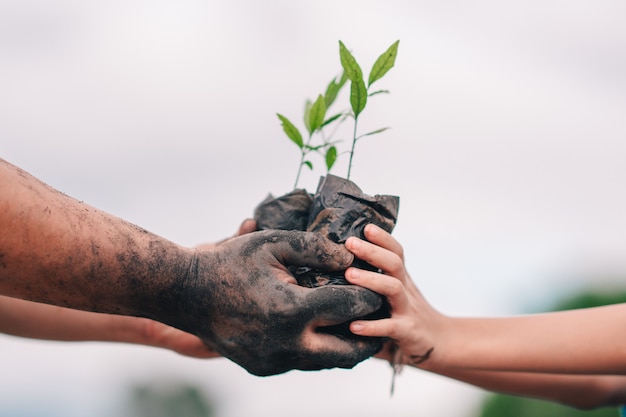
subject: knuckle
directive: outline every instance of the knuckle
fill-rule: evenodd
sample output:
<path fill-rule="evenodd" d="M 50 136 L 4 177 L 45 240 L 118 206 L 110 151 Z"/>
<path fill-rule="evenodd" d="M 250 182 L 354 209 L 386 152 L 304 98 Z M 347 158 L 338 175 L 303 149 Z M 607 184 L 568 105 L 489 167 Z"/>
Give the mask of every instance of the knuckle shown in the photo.
<path fill-rule="evenodd" d="M 354 247 L 354 251 L 358 256 L 361 259 L 369 262 L 372 258 L 372 245 L 369 241 L 359 239 L 358 241 L 355 241 L 359 244 Z"/>
<path fill-rule="evenodd" d="M 394 276 L 398 276 L 403 272 L 404 268 L 404 263 L 401 257 L 397 256 L 393 256 L 390 262 L 390 266 L 389 270 Z"/>
<path fill-rule="evenodd" d="M 388 282 L 387 294 L 392 297 L 396 297 L 404 292 L 404 288 L 403 283 L 396 279 L 393 279 Z"/>
<path fill-rule="evenodd" d="M 397 252 L 396 254 L 402 263 L 404 262 L 405 258 L 405 252 L 403 247 L 400 247 Z"/>
<path fill-rule="evenodd" d="M 394 322 L 390 320 L 387 325 L 386 331 L 386 335 L 390 338 L 396 340 L 399 333 L 399 331 L 398 327 Z"/>

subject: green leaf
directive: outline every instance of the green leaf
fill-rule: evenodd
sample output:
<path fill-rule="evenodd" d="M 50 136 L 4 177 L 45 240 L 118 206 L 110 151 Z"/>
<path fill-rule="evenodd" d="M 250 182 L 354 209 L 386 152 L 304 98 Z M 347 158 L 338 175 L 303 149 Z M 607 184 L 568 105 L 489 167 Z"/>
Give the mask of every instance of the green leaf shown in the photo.
<path fill-rule="evenodd" d="M 364 134 L 359 136 L 358 139 L 363 138 L 361 137 L 369 136 L 381 133 L 385 131 L 390 129 L 389 127 L 385 127 L 385 128 L 378 129 Z"/>
<path fill-rule="evenodd" d="M 372 85 L 376 81 L 381 78 L 394 66 L 397 54 L 399 44 L 399 40 L 393 44 L 382 54 L 378 58 L 374 64 L 370 72 L 368 83 L 368 87 Z"/>
<path fill-rule="evenodd" d="M 360 80 L 351 82 L 351 90 L 350 101 L 355 118 L 359 117 L 358 116 L 365 107 L 367 100 L 367 89 L 363 80 L 361 78 Z"/>
<path fill-rule="evenodd" d="M 304 144 L 301 133 L 299 131 L 287 118 L 282 115 L 277 113 L 277 115 L 280 120 L 282 124 L 283 129 L 287 136 L 301 149 L 303 148 Z"/>
<path fill-rule="evenodd" d="M 375 95 L 382 94 L 388 94 L 391 92 L 388 90 L 378 90 L 373 92 L 372 92 L 368 94 L 370 97 Z"/>
<path fill-rule="evenodd" d="M 340 91 L 347 81 L 347 77 L 344 70 L 338 83 L 335 77 L 328 85 L 324 96 L 325 98 L 326 106 L 327 110 L 335 101 Z"/>
<path fill-rule="evenodd" d="M 303 162 L 310 170 L 313 170 L 313 164 L 309 161 L 308 160 Z"/>
<path fill-rule="evenodd" d="M 337 158 L 337 150 L 335 146 L 331 146 L 328 150 L 326 154 L 325 158 L 327 169 L 327 171 L 330 171 L 335 162 Z"/>
<path fill-rule="evenodd" d="M 353 56 L 341 41 L 339 41 L 340 47 L 340 60 L 345 73 L 347 78 L 354 82 L 363 79 L 362 71 L 359 65 L 356 60 Z"/>
<path fill-rule="evenodd" d="M 346 75 L 345 70 L 342 74 L 342 75 L 338 84 L 340 88 L 342 88 L 348 80 L 347 73 Z"/>
<path fill-rule="evenodd" d="M 333 79 L 328 85 L 324 94 L 325 102 L 327 108 L 331 106 L 334 102 L 340 90 L 340 87 L 338 83 L 337 84 L 335 79 Z"/>
<path fill-rule="evenodd" d="M 309 115 L 311 110 L 312 104 L 311 100 L 307 99 L 305 102 L 303 120 L 306 128 L 310 135 L 312 132 L 312 130 L 309 123 Z"/>
<path fill-rule="evenodd" d="M 320 94 L 316 100 L 311 107 L 308 116 L 308 122 L 310 133 L 315 131 L 323 124 L 325 116 L 326 110 L 326 106 L 324 97 Z"/>
<path fill-rule="evenodd" d="M 338 113 L 325 120 L 320 127 L 324 127 L 330 124 L 338 119 L 343 116 L 343 113 Z"/>

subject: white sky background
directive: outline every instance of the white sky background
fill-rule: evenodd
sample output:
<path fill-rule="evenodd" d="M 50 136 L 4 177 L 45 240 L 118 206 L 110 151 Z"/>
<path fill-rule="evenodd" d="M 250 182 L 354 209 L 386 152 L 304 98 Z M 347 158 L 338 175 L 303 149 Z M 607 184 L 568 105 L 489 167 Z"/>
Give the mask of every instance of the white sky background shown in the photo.
<path fill-rule="evenodd" d="M 279 111 L 299 123 L 305 98 L 316 96 L 340 69 L 337 40 L 343 39 L 367 73 L 376 57 L 397 39 L 401 41 L 396 65 L 379 84 L 392 95 L 373 97 L 362 116 L 362 132 L 390 125 L 392 130 L 360 141 L 352 177 L 368 194 L 399 194 L 402 208 L 394 235 L 404 244 L 412 276 L 436 309 L 455 315 L 501 315 L 541 307 L 556 294 L 566 294 L 592 281 L 605 286 L 626 276 L 626 162 L 626 47 L 625 4 L 620 1 L 441 2 L 433 1 L 144 1 L 0 0 L 0 156 L 66 193 L 181 244 L 190 246 L 229 236 L 267 193 L 282 194 L 291 188 L 298 161 L 297 148 L 284 137 L 275 113 Z M 395 397 L 389 398 L 390 371 L 385 363 L 371 360 L 351 371 L 295 372 L 271 378 L 254 378 L 226 360 L 202 362 L 147 348 L 91 344 L 37 342 L 1 337 L 0 415 L 14 409 L 34 410 L 32 391 L 43 396 L 44 415 L 104 415 L 132 381 L 186 379 L 198 382 L 218 398 L 221 417 L 253 416 L 270 410 L 274 416 L 357 415 L 366 416 L 444 415 L 469 416 L 482 391 L 409 369 L 398 378 Z M 313 191 L 321 172 L 305 173 L 301 185 Z M 345 175 L 345 156 L 334 173 Z"/>

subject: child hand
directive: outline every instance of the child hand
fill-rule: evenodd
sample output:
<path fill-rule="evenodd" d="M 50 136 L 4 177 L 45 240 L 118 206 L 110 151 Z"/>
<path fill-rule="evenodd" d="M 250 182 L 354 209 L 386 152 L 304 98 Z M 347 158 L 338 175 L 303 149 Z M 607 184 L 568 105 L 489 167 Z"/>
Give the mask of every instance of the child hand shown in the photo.
<path fill-rule="evenodd" d="M 373 272 L 352 267 L 346 271 L 345 276 L 350 283 L 367 288 L 386 297 L 391 307 L 391 318 L 375 320 L 358 320 L 351 323 L 350 330 L 360 336 L 389 337 L 397 347 L 387 345 L 380 356 L 391 361 L 417 366 L 431 357 L 434 352 L 434 331 L 437 327 L 437 322 L 442 316 L 427 303 L 411 279 L 404 265 L 403 248 L 389 233 L 371 223 L 364 229 L 367 241 L 352 237 L 347 240 L 346 246 L 355 256 L 380 269 L 382 273 Z M 399 349 L 399 358 L 394 351 Z"/>

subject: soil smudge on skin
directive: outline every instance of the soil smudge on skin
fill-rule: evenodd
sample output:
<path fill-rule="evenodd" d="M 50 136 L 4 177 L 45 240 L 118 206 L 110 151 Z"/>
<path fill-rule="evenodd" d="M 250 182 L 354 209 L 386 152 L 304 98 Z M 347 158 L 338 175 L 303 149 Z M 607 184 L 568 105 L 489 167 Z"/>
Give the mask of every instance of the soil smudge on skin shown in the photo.
<path fill-rule="evenodd" d="M 434 347 L 429 348 L 426 353 L 422 355 L 414 355 L 410 356 L 411 361 L 411 365 L 416 366 L 424 362 L 429 359 L 434 349 Z"/>

